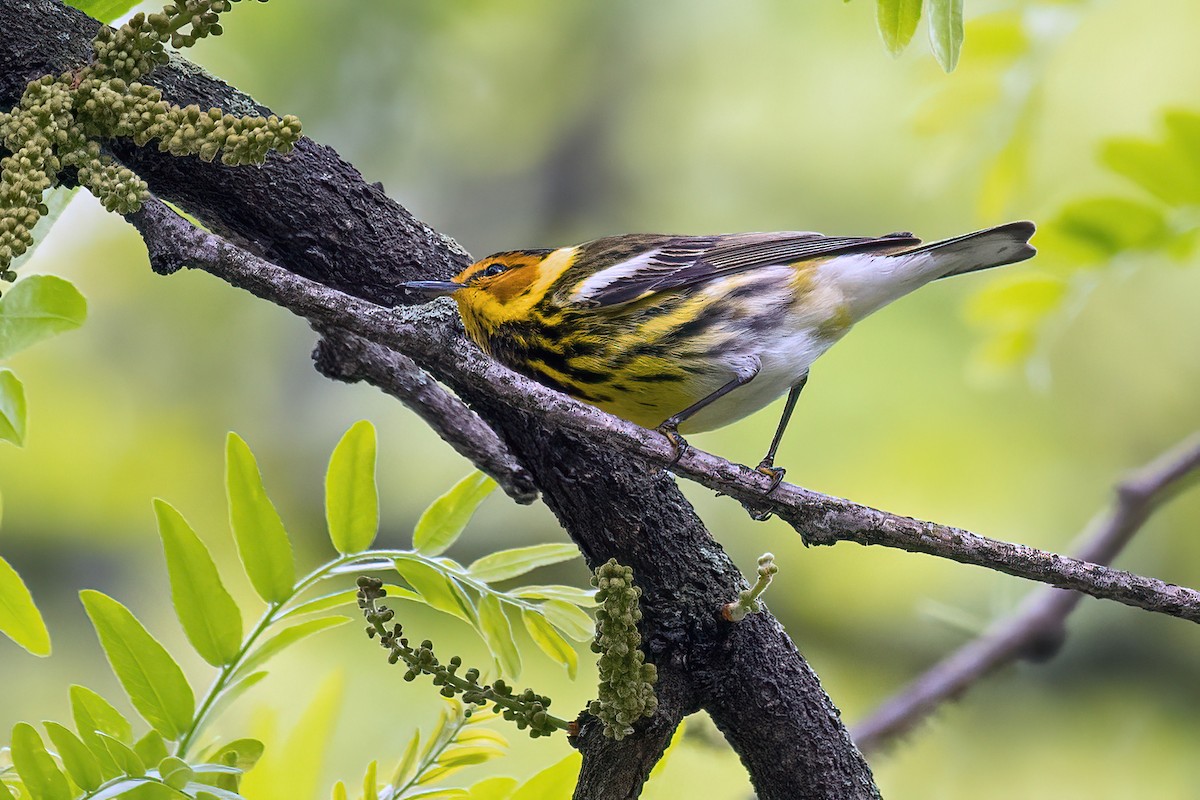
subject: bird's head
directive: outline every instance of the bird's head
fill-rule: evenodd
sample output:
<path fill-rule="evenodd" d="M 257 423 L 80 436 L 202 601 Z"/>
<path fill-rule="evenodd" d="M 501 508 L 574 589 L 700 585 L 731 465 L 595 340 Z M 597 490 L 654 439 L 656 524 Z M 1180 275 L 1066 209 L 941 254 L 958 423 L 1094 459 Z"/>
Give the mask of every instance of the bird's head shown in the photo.
<path fill-rule="evenodd" d="M 452 296 L 458 305 L 464 324 L 472 338 L 481 341 L 504 323 L 528 318 L 531 310 L 543 297 L 551 285 L 569 263 L 571 247 L 560 250 L 521 250 L 497 253 L 475 262 L 449 281 L 417 281 L 405 283 L 404 288 L 411 294 L 431 299 L 440 296 Z"/>

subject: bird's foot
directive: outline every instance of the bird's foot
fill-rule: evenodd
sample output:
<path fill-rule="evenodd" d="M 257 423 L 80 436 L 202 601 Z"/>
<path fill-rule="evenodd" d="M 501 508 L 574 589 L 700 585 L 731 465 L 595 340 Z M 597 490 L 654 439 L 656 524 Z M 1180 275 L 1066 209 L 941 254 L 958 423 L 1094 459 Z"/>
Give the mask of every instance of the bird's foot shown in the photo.
<path fill-rule="evenodd" d="M 676 465 L 691 446 L 688 443 L 681 434 L 677 431 L 677 423 L 672 420 L 668 420 L 658 426 L 655 430 L 667 439 L 672 448 L 673 456 L 666 466 L 668 467 Z"/>
<path fill-rule="evenodd" d="M 782 467 L 776 467 L 771 459 L 766 458 L 756 467 L 756 471 L 772 479 L 770 486 L 765 494 L 769 495 L 780 485 L 786 473 L 786 469 Z"/>

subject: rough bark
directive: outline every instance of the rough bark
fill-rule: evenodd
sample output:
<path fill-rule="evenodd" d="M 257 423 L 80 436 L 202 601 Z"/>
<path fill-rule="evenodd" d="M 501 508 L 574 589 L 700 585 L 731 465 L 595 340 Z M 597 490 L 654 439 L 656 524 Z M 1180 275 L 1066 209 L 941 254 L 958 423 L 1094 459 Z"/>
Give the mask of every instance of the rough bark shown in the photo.
<path fill-rule="evenodd" d="M 702 524 L 670 478 L 577 432 L 547 430 L 541 418 L 484 394 L 465 392 L 461 396 L 496 430 L 592 565 L 613 557 L 632 567 L 645 593 L 644 631 L 650 658 L 658 663 L 670 701 L 648 728 L 617 748 L 603 744 L 585 729 L 581 738 L 585 766 L 577 797 L 633 797 L 680 715 L 711 706 L 735 750 L 742 756 L 760 798 L 868 798 L 878 796 L 865 761 L 852 744 L 833 705 L 774 618 L 764 612 L 749 625 L 725 626 L 716 621 L 716 611 L 744 585 L 740 574 Z M 330 149 L 304 139 L 290 156 L 271 158 L 262 169 L 242 169 L 178 158 L 116 141 L 112 150 L 147 180 L 153 192 L 189 211 L 215 231 L 274 262 L 331 287 L 389 307 L 402 300 L 397 286 L 402 280 L 450 276 L 469 260 L 462 250 L 387 198 L 381 186 L 368 184 Z M 27 79 L 84 64 L 97 23 L 53 0 L 4 1 L 0 11 L 0 106 L 14 105 Z M 265 111 L 249 98 L 178 59 L 151 79 L 171 101 L 221 107 L 234 112 Z M 731 692 L 730 687 L 750 679 L 744 669 L 753 665 L 753 680 L 769 683 L 770 693 Z M 639 750 L 639 769 L 627 770 L 623 764 Z M 762 736 L 765 719 L 774 728 L 772 737 Z"/>

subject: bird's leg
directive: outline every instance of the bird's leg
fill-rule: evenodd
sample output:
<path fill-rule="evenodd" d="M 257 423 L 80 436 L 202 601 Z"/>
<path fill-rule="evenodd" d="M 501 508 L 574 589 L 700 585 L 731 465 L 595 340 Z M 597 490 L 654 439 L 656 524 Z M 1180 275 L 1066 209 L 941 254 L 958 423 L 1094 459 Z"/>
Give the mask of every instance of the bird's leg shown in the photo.
<path fill-rule="evenodd" d="M 785 468 L 774 466 L 774 459 L 799 397 L 808 379 L 807 372 L 797 383 L 791 387 L 785 403 L 781 418 L 766 455 L 755 470 L 771 478 L 772 482 L 767 494 L 777 488 L 786 473 Z"/>
<path fill-rule="evenodd" d="M 758 374 L 759 367 L 756 363 L 753 370 L 739 375 L 729 382 L 705 397 L 672 416 L 656 427 L 655 430 L 665 436 L 672 446 L 674 455 L 668 466 L 673 465 L 679 461 L 690 446 L 678 431 L 678 426 L 707 406 L 716 401 L 735 389 L 746 384 Z"/>

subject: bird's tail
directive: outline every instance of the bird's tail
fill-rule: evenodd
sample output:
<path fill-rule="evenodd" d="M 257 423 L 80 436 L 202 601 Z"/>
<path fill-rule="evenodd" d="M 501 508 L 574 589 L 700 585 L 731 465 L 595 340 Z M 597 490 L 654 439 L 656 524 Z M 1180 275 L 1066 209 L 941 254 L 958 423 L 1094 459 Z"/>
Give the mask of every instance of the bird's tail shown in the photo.
<path fill-rule="evenodd" d="M 848 302 L 851 315 L 856 321 L 904 295 L 933 280 L 1022 261 L 1032 257 L 1037 251 L 1027 242 L 1036 230 L 1033 223 L 1021 220 L 930 244 L 898 249 L 885 253 L 858 253 L 832 258 L 827 265 Z"/>
<path fill-rule="evenodd" d="M 940 266 L 938 278 L 948 277 L 1028 260 L 1036 254 L 1036 249 L 1028 243 L 1035 231 L 1035 225 L 1028 221 L 1018 221 L 944 240 L 905 251 L 896 255 L 914 255 L 927 253 L 934 256 Z"/>

